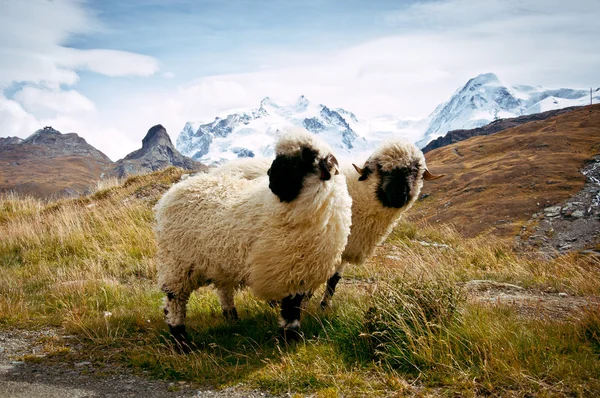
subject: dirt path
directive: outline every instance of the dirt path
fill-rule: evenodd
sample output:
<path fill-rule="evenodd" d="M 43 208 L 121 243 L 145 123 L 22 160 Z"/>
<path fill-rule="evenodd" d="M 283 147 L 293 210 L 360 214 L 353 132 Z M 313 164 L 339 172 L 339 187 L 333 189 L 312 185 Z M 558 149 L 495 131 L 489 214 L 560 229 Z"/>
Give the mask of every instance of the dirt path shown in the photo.
<path fill-rule="evenodd" d="M 550 319 L 564 321 L 577 318 L 585 307 L 589 305 L 600 305 L 600 297 L 581 297 L 571 296 L 563 292 L 547 292 L 528 289 L 516 285 L 486 280 L 473 280 L 462 284 L 472 300 L 493 305 L 508 305 L 514 308 L 519 315 L 529 319 Z"/>
<path fill-rule="evenodd" d="M 38 342 L 44 339 L 57 337 L 56 331 L 50 330 L 35 332 L 18 330 L 0 331 L 0 398 L 42 398 L 123 397 L 142 397 L 146 398 L 171 397 L 196 397 L 239 398 L 243 397 L 260 398 L 272 397 L 271 395 L 257 391 L 247 391 L 228 389 L 217 391 L 199 388 L 185 382 L 176 383 L 149 379 L 133 375 L 128 370 L 119 367 L 98 369 L 89 362 L 65 363 L 45 360 Z M 39 358 L 39 361 L 21 361 L 25 355 L 31 358 Z"/>

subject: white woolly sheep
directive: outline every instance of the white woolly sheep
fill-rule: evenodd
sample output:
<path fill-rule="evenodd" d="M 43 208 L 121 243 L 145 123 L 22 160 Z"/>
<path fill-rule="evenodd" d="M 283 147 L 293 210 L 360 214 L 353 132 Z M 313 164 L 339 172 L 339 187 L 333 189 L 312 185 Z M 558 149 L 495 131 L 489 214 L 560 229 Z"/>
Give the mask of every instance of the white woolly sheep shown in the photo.
<path fill-rule="evenodd" d="M 350 231 L 351 215 L 351 199 L 348 193 L 344 176 L 339 174 L 337 161 L 327 146 L 306 131 L 294 131 L 283 136 L 277 143 L 275 149 L 276 155 L 266 176 L 252 180 L 243 179 L 235 175 L 223 175 L 203 174 L 191 177 L 173 186 L 156 205 L 159 285 L 167 295 L 164 311 L 172 335 L 183 348 L 188 347 L 184 322 L 189 295 L 198 287 L 212 283 L 217 290 L 224 315 L 231 318 L 238 318 L 234 302 L 234 291 L 241 286 L 249 286 L 253 293 L 261 299 L 282 301 L 280 323 L 285 338 L 295 338 L 299 329 L 300 306 L 306 294 L 310 294 L 330 277 L 338 267 Z"/>
<path fill-rule="evenodd" d="M 362 264 L 373 255 L 375 249 L 390 233 L 401 214 L 410 208 L 419 195 L 424 180 L 434 180 L 444 175 L 434 176 L 428 171 L 423 154 L 416 146 L 407 141 L 397 139 L 385 143 L 370 156 L 362 168 L 355 165 L 342 168 L 342 172 L 347 178 L 348 189 L 352 200 L 352 222 L 350 235 L 340 263 L 335 272 L 329 279 L 321 304 L 322 309 L 329 306 L 337 284 L 340 279 L 345 263 Z M 265 172 L 264 160 L 252 159 L 237 160 L 233 166 L 224 165 L 214 170 L 215 174 L 235 173 L 247 179 L 257 178 Z"/>

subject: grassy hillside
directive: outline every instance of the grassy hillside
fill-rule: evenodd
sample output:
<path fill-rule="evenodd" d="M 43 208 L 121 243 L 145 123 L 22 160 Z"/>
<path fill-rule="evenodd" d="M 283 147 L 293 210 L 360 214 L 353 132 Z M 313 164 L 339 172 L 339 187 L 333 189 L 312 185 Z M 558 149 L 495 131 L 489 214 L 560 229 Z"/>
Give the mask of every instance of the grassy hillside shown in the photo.
<path fill-rule="evenodd" d="M 444 224 L 451 223 L 464 235 L 471 237 L 491 229 L 495 234 L 512 238 L 527 219 L 544 208 L 562 202 L 580 190 L 586 181 L 581 173 L 584 163 L 600 152 L 600 105 L 593 105 L 542 121 L 535 121 L 488 136 L 475 137 L 455 144 L 428 152 L 426 156 L 429 168 L 435 173 L 446 173 L 448 177 L 425 184 L 422 192 L 430 196 L 415 206 L 412 219 Z"/>
<path fill-rule="evenodd" d="M 25 357 L 37 361 L 91 361 L 96 367 L 115 362 L 160 378 L 189 380 L 219 388 L 239 384 L 281 393 L 315 394 L 322 397 L 345 396 L 437 395 L 592 396 L 600 395 L 600 309 L 600 264 L 597 259 L 570 254 L 548 261 L 522 256 L 493 236 L 464 239 L 450 227 L 401 223 L 365 267 L 349 267 L 329 312 L 321 314 L 314 299 L 303 317 L 304 341 L 288 346 L 277 339 L 277 310 L 256 299 L 245 289 L 236 296 L 240 320 L 232 324 L 221 317 L 219 303 L 211 288 L 200 288 L 190 300 L 187 323 L 198 349 L 186 356 L 173 351 L 161 311 L 162 293 L 157 289 L 152 206 L 169 185 L 180 178 L 182 171 L 174 168 L 103 187 L 90 197 L 46 203 L 26 197 L 4 196 L 0 199 L 0 328 L 56 328 L 75 336 L 82 348 L 76 350 L 72 340 L 56 339 L 39 342 L 47 357 Z"/>

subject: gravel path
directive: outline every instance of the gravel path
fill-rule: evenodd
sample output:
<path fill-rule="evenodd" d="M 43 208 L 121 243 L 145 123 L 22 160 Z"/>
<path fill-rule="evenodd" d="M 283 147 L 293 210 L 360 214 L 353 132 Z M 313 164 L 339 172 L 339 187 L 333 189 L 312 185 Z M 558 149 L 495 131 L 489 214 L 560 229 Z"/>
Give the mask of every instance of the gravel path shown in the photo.
<path fill-rule="evenodd" d="M 131 374 L 127 369 L 116 368 L 108 370 L 104 369 L 97 369 L 89 362 L 68 363 L 45 361 L 37 342 L 41 339 L 57 336 L 55 331 L 51 330 L 42 331 L 0 330 L 0 398 L 39 398 L 44 397 L 53 398 L 108 397 L 142 397 L 146 398 L 163 397 L 196 397 L 239 398 L 243 397 L 258 398 L 267 398 L 272 396 L 263 392 L 242 390 L 228 389 L 218 391 L 199 388 L 185 382 L 169 382 L 157 380 L 151 380 Z M 39 357 L 39 361 L 21 361 L 24 355 L 34 358 Z"/>

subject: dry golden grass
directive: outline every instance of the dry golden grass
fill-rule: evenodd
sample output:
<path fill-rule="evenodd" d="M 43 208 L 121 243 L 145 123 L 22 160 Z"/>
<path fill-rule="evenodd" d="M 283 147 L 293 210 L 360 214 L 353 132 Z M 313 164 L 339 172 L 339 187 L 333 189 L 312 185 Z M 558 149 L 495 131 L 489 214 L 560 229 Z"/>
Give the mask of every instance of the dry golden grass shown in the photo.
<path fill-rule="evenodd" d="M 117 185 L 103 186 L 88 197 L 47 203 L 6 194 L 0 200 L 0 327 L 34 328 L 53 326 L 76 335 L 86 347 L 84 352 L 74 353 L 62 348 L 52 357 L 71 361 L 82 356 L 95 363 L 116 361 L 161 378 L 182 379 L 223 387 L 241 383 L 279 393 L 314 393 L 318 396 L 411 395 L 569 395 L 592 396 L 600 394 L 600 317 L 596 307 L 574 309 L 572 316 L 561 319 L 523 317 L 508 303 L 489 304 L 474 299 L 461 287 L 466 280 L 481 279 L 514 283 L 535 292 L 559 291 L 592 303 L 600 293 L 600 264 L 593 258 L 572 255 L 560 256 L 551 261 L 524 256 L 491 235 L 470 239 L 463 238 L 453 228 L 401 223 L 371 261 L 362 267 L 349 267 L 334 299 L 334 307 L 327 313 L 319 312 L 316 299 L 310 305 L 303 319 L 304 341 L 289 347 L 277 339 L 276 310 L 255 299 L 248 291 L 239 292 L 236 298 L 241 320 L 232 324 L 221 317 L 219 303 L 211 288 L 198 289 L 189 303 L 187 324 L 198 349 L 188 355 L 178 354 L 172 347 L 160 310 L 162 295 L 155 283 L 156 273 L 152 207 L 160 195 L 181 175 L 182 171 L 173 168 L 160 172 L 130 178 Z"/>

